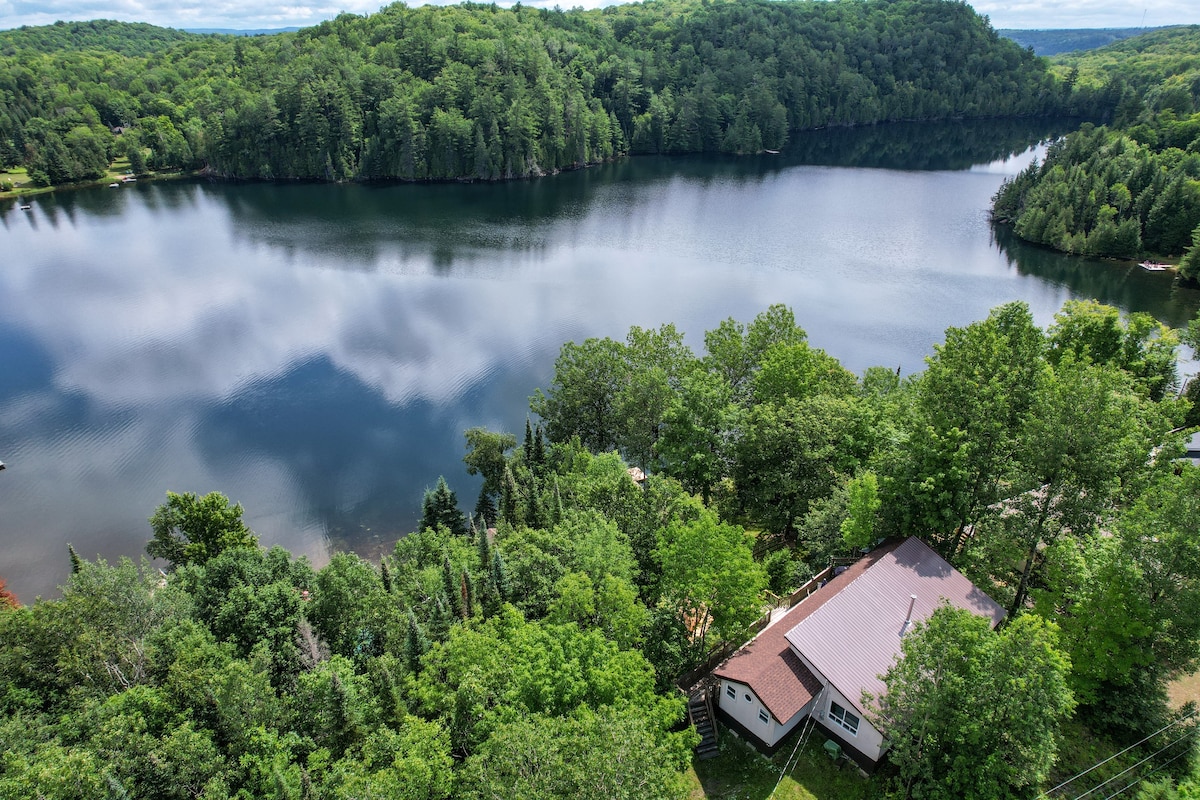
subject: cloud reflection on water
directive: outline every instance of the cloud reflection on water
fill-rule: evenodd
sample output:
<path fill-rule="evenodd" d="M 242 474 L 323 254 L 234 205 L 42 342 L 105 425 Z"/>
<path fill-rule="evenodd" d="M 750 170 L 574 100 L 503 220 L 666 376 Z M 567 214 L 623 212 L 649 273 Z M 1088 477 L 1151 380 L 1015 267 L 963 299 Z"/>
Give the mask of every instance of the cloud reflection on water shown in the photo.
<path fill-rule="evenodd" d="M 560 343 L 674 321 L 698 348 L 704 331 L 728 316 L 747 320 L 772 302 L 789 302 L 814 341 L 857 371 L 876 362 L 914 372 L 946 326 L 981 318 L 994 303 L 1020 296 L 1045 323 L 1072 288 L 1013 270 L 991 240 L 984 209 L 1001 176 L 990 172 L 902 171 L 904 152 L 962 168 L 975 157 L 999 158 L 1018 137 L 1010 130 L 960 128 L 958 139 L 917 128 L 904 135 L 882 131 L 833 132 L 798 143 L 799 155 L 750 159 L 636 159 L 545 180 L 490 186 L 347 186 L 175 183 L 64 193 L 38 199 L 34 212 L 5 212 L 6 233 L 23 257 L 0 271 L 0 343 L 7 383 L 0 389 L 0 457 L 14 465 L 0 479 L 0 572 L 21 595 L 46 594 L 67 575 L 66 541 L 86 556 L 139 555 L 149 534 L 146 519 L 168 491 L 223 491 L 246 506 L 248 522 L 264 539 L 321 560 L 329 546 L 375 552 L 415 525 L 422 490 L 444 473 L 469 509 L 478 486 L 463 473 L 461 432 L 472 425 L 520 429 L 533 388 L 547 384 Z M 1129 307 L 1157 303 L 1152 286 L 1127 297 Z M 838 169 L 847 159 L 874 169 Z"/>

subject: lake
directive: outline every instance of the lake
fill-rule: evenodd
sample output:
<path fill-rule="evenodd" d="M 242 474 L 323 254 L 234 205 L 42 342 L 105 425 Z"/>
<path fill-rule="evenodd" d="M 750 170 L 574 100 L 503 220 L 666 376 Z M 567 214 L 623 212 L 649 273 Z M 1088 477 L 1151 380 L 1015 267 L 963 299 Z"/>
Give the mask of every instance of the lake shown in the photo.
<path fill-rule="evenodd" d="M 623 337 L 630 326 L 675 323 L 699 350 L 704 332 L 730 316 L 745 322 L 772 303 L 788 303 L 811 339 L 857 373 L 874 364 L 916 372 L 947 326 L 968 324 L 1006 300 L 1025 300 L 1043 325 L 1068 298 L 1093 298 L 1182 326 L 1200 308 L 1200 294 L 1127 264 L 1071 258 L 1020 243 L 988 223 L 989 200 L 1001 182 L 1035 157 L 1030 145 L 1065 126 L 992 121 L 815 132 L 797 136 L 784 154 L 736 158 L 636 158 L 538 180 L 500 184 L 377 185 L 235 184 L 188 180 L 60 192 L 0 208 L 0 461 L 0 574 L 24 602 L 54 594 L 69 572 L 68 542 L 85 558 L 139 557 L 150 534 L 147 519 L 169 491 L 221 491 L 244 505 L 246 521 L 266 545 L 278 543 L 321 564 L 332 551 L 350 549 L 374 557 L 416 526 L 423 491 L 444 474 L 466 510 L 473 508 L 479 483 L 465 474 L 463 431 L 473 425 L 522 432 L 533 390 L 549 383 L 560 344 L 593 336 Z"/>

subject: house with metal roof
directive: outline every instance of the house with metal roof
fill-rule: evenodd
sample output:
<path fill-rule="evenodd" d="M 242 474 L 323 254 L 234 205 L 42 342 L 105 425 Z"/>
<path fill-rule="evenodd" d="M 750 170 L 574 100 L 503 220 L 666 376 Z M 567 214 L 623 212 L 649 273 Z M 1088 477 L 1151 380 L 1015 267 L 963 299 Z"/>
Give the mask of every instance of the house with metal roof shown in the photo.
<path fill-rule="evenodd" d="M 1005 611 L 918 538 L 884 544 L 833 577 L 718 666 L 712 674 L 719 679 L 719 713 L 725 722 L 767 751 L 773 751 L 787 734 L 810 717 L 861 766 L 870 770 L 881 760 L 888 746 L 882 735 L 869 721 L 862 695 L 882 696 L 886 688 L 880 678 L 901 654 L 902 638 L 944 602 L 989 618 L 993 627 L 1003 619 Z"/>

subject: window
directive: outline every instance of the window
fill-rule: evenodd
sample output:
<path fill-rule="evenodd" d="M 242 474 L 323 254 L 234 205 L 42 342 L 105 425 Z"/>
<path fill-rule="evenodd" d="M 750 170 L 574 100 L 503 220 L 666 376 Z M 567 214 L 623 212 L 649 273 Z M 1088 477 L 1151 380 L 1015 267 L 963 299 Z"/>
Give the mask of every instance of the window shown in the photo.
<path fill-rule="evenodd" d="M 746 702 L 752 702 L 752 698 L 750 694 L 745 692 L 744 697 L 744 698 Z"/>
<path fill-rule="evenodd" d="M 829 715 L 832 720 L 851 734 L 856 736 L 860 720 L 859 717 L 845 709 L 836 702 L 832 702 L 830 708 Z"/>
<path fill-rule="evenodd" d="M 726 684 L 726 695 L 731 699 L 736 699 L 736 691 L 732 685 Z"/>
<path fill-rule="evenodd" d="M 759 709 L 758 716 L 761 722 L 765 724 L 769 723 L 769 715 L 765 710 Z"/>

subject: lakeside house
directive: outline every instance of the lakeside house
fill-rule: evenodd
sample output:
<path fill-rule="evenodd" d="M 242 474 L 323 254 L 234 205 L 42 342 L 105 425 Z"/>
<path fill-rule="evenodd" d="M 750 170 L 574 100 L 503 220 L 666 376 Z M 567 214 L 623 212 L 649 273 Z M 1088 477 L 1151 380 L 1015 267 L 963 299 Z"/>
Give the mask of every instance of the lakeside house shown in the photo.
<path fill-rule="evenodd" d="M 880 677 L 901 653 L 902 638 L 944 602 L 989 618 L 993 628 L 1006 616 L 1004 610 L 919 539 L 911 538 L 881 545 L 833 577 L 718 666 L 712 673 L 719 681 L 718 716 L 762 750 L 773 753 L 786 735 L 810 717 L 861 767 L 871 772 L 883 757 L 888 746 L 880 731 L 871 724 L 863 700 L 864 692 L 879 697 L 886 690 Z"/>

